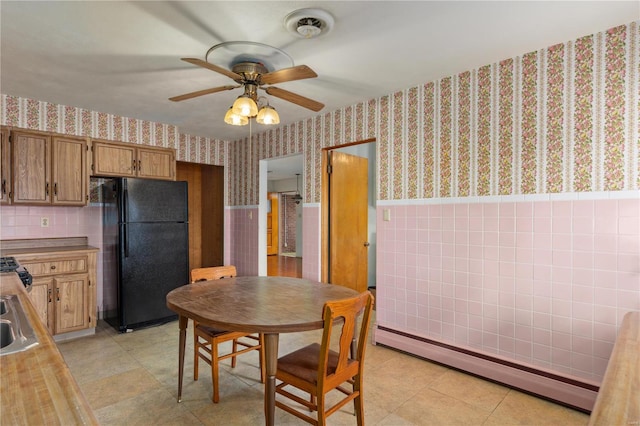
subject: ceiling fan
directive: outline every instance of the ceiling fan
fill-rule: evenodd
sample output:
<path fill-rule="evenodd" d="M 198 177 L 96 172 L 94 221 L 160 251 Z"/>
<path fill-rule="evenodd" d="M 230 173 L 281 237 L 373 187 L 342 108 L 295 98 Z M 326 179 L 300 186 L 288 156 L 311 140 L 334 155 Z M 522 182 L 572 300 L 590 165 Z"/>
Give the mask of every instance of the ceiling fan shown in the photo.
<path fill-rule="evenodd" d="M 314 100 L 271 85 L 280 83 L 317 77 L 316 73 L 309 67 L 305 65 L 291 66 L 275 70 L 274 64 L 282 63 L 282 59 L 293 64 L 291 58 L 281 50 L 264 44 L 251 42 L 226 42 L 214 46 L 208 51 L 205 60 L 194 58 L 180 58 L 186 62 L 224 75 L 235 81 L 238 85 L 227 85 L 193 92 L 169 98 L 169 100 L 177 102 L 201 96 L 243 87 L 244 91 L 242 97 L 247 97 L 257 101 L 257 89 L 263 90 L 270 95 L 298 105 L 316 112 L 323 108 L 324 104 Z M 215 51 L 227 55 L 234 55 L 229 61 L 229 69 L 208 61 L 209 55 Z M 248 48 L 249 52 L 238 53 L 238 48 Z M 268 50 L 267 54 L 263 53 Z"/>

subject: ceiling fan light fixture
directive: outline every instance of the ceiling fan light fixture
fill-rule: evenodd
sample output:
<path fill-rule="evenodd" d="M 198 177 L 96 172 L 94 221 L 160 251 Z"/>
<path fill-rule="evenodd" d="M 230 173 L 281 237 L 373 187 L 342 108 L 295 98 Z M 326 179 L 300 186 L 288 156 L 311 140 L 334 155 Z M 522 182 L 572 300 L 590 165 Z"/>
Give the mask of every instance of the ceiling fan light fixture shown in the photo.
<path fill-rule="evenodd" d="M 267 104 L 260 109 L 257 116 L 256 121 L 261 124 L 270 125 L 280 124 L 280 119 L 278 113 L 274 108 Z"/>
<path fill-rule="evenodd" d="M 256 102 L 250 97 L 245 94 L 238 97 L 234 102 L 232 108 L 233 112 L 246 118 L 256 116 L 258 112 L 258 108 Z"/>
<path fill-rule="evenodd" d="M 248 124 L 248 118 L 244 116 L 237 114 L 233 112 L 233 107 L 230 107 L 226 114 L 225 115 L 224 119 L 225 123 L 238 126 L 242 126 Z"/>
<path fill-rule="evenodd" d="M 301 195 L 300 196 L 299 184 L 299 180 L 300 174 L 298 173 L 296 173 L 296 186 L 297 188 L 296 193 L 293 197 L 292 195 L 292 199 L 295 203 L 296 204 L 300 204 L 300 203 L 303 199 Z"/>

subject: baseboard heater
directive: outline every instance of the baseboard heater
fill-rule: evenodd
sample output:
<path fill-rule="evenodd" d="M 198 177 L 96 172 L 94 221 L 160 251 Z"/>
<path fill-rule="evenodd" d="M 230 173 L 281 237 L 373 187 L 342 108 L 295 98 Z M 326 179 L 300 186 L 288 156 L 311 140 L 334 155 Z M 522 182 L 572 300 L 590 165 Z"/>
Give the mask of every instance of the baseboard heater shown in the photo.
<path fill-rule="evenodd" d="M 487 354 L 445 343 L 382 326 L 376 325 L 374 329 L 374 344 L 380 344 L 478 376 L 585 412 L 590 413 L 594 405 L 599 387 L 592 383 L 584 382 Z"/>

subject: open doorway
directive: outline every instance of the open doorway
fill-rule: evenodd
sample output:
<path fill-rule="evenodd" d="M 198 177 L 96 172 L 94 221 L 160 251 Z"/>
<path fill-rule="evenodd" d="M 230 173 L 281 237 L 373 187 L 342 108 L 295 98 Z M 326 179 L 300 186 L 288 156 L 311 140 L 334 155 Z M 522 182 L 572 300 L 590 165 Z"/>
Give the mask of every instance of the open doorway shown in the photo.
<path fill-rule="evenodd" d="M 301 194 L 302 186 L 303 156 L 299 154 L 290 156 L 264 160 L 260 160 L 260 186 L 258 255 L 259 259 L 258 263 L 260 275 L 302 277 L 302 198 Z"/>

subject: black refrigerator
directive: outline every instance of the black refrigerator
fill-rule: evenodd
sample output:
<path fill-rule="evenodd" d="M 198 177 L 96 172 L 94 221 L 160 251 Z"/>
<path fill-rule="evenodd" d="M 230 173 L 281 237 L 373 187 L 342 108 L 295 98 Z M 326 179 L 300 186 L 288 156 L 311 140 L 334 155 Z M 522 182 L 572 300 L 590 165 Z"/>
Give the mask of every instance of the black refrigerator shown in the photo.
<path fill-rule="evenodd" d="M 163 323 L 174 319 L 178 316 L 166 307 L 166 293 L 189 282 L 188 212 L 187 201 L 187 182 L 167 181 L 144 179 L 118 178 L 105 182 L 101 187 L 103 206 L 103 245 L 104 249 L 103 278 L 103 305 L 104 319 L 120 332 L 128 332 L 138 328 Z"/>

